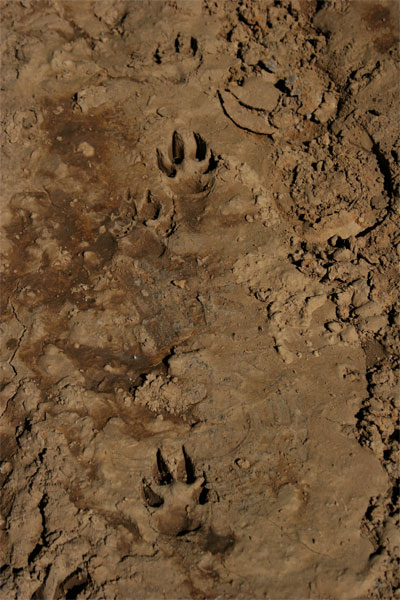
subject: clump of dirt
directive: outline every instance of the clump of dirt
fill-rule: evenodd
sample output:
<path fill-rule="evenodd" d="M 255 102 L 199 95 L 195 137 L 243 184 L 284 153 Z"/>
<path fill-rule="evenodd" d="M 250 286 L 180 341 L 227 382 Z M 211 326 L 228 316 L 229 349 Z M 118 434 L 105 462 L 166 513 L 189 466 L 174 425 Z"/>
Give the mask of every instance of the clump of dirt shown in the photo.
<path fill-rule="evenodd" d="M 2 0 L 3 66 L 1 245 L 2 260 L 1 465 L 2 487 L 2 596 L 7 599 L 252 598 L 396 598 L 398 545 L 399 363 L 400 348 L 399 253 L 398 4 L 387 0 L 210 0 L 139 2 L 120 0 Z"/>

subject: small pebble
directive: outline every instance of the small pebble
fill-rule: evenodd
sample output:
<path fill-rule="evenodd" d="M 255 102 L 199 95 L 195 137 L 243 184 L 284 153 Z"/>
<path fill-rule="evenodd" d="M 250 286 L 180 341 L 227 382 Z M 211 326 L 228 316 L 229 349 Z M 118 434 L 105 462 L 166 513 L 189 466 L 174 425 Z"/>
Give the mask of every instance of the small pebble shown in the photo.
<path fill-rule="evenodd" d="M 89 144 L 86 142 L 82 142 L 78 147 L 78 152 L 80 152 L 87 158 L 94 156 L 95 152 L 94 147 Z"/>

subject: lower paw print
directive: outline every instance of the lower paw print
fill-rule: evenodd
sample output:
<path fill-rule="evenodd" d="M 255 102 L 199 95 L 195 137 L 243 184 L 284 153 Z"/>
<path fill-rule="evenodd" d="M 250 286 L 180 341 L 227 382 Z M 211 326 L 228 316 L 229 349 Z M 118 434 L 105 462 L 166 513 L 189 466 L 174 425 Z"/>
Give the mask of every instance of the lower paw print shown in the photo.
<path fill-rule="evenodd" d="M 182 453 L 174 462 L 174 475 L 158 449 L 155 462 L 153 481 L 149 483 L 145 478 L 142 483 L 142 498 L 151 515 L 152 527 L 162 534 L 170 536 L 179 536 L 200 529 L 204 521 L 204 505 L 207 501 L 208 490 L 205 486 L 205 477 L 196 477 L 193 463 L 182 446 Z"/>
<path fill-rule="evenodd" d="M 157 164 L 162 173 L 168 177 L 168 185 L 175 194 L 191 196 L 193 199 L 205 197 L 212 189 L 214 182 L 214 175 L 218 162 L 213 153 L 208 147 L 204 139 L 197 133 L 183 136 L 175 130 L 172 137 L 172 141 L 168 153 L 168 158 L 165 157 L 164 153 L 157 149 Z"/>

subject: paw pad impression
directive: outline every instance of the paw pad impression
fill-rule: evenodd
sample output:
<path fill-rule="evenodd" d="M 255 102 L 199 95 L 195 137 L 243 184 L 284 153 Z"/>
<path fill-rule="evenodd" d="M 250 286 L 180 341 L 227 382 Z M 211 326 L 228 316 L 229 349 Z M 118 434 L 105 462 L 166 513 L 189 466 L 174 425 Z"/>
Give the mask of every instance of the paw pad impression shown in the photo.
<path fill-rule="evenodd" d="M 162 151 L 157 148 L 157 163 L 160 171 L 169 178 L 168 184 L 174 193 L 181 195 L 202 196 L 210 191 L 214 182 L 214 177 L 213 173 L 216 169 L 218 162 L 213 153 L 208 147 L 205 141 L 200 134 L 195 132 L 191 135 L 182 136 L 179 132 L 174 131 L 169 149 L 166 157 Z"/>
<path fill-rule="evenodd" d="M 153 480 L 151 484 L 144 479 L 142 483 L 142 498 L 150 513 L 153 527 L 160 533 L 171 536 L 185 535 L 200 528 L 202 524 L 202 514 L 203 506 L 207 501 L 207 490 L 204 477 L 196 477 L 194 466 L 184 447 L 182 447 L 182 452 L 175 461 L 174 476 L 171 472 L 159 449 L 157 450 L 154 471 Z"/>

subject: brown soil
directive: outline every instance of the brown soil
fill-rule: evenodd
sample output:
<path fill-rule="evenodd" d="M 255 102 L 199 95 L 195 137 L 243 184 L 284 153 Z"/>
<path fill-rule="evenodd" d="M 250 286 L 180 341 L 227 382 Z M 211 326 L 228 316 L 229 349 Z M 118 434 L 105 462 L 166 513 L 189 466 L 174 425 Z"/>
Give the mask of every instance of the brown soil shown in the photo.
<path fill-rule="evenodd" d="M 400 239 L 398 93 L 398 1 L 320 0 L 2 0 L 2 314 L 1 411 L 2 539 L 1 598 L 5 600 L 94 600 L 173 599 L 397 599 L 398 497 L 395 481 L 398 470 L 400 314 L 399 283 Z"/>

